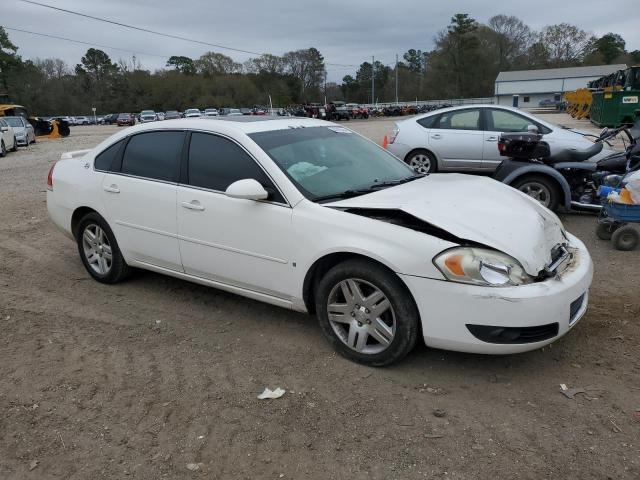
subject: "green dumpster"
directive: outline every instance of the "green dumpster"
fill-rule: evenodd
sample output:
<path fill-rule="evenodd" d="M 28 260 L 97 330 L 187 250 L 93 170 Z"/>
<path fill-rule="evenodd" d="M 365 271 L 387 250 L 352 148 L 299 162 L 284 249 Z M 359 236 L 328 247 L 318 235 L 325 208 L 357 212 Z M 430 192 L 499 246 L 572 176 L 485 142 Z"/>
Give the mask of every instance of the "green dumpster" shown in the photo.
<path fill-rule="evenodd" d="M 635 117 L 635 111 L 640 109 L 640 90 L 618 91 L 605 91 L 597 91 L 592 94 L 592 102 L 590 112 L 590 118 L 592 123 L 599 127 L 609 127 L 616 128 L 624 124 L 630 124 L 634 123 Z"/>

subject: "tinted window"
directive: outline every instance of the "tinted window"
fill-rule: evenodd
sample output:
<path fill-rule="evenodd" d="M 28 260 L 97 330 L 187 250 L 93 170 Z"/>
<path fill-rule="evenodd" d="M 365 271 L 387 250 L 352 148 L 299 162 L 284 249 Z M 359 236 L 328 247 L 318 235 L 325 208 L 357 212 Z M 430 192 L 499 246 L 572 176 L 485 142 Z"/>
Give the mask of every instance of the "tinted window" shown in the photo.
<path fill-rule="evenodd" d="M 490 109 L 488 117 L 488 129 L 493 131 L 508 132 L 518 132 L 527 131 L 527 127 L 532 124 L 531 120 L 509 111 L 502 110 Z"/>
<path fill-rule="evenodd" d="M 191 137 L 189 156 L 188 179 L 190 185 L 220 191 L 225 191 L 229 185 L 238 180 L 251 178 L 256 180 L 271 193 L 271 201 L 285 202 L 268 177 L 252 158 L 240 147 L 230 140 L 214 135 L 194 132 Z"/>
<path fill-rule="evenodd" d="M 447 129 L 470 130 L 480 130 L 480 109 L 472 109 L 470 110 L 459 110 L 448 112 L 441 114 L 437 127 L 433 128 Z"/>
<path fill-rule="evenodd" d="M 417 121 L 422 127 L 427 128 L 433 128 L 434 124 L 435 124 L 439 117 L 439 115 L 432 115 L 425 117 Z"/>
<path fill-rule="evenodd" d="M 114 160 L 116 159 L 122 145 L 123 141 L 122 140 L 109 147 L 97 156 L 96 156 L 94 164 L 94 168 L 98 170 L 109 171 L 114 164 Z"/>
<path fill-rule="evenodd" d="M 550 132 L 550 130 L 544 126 L 530 119 L 513 112 L 505 110 L 489 109 L 487 117 L 487 130 L 491 131 L 508 132 L 526 132 L 529 125 L 533 125 L 537 126 L 540 133 L 545 134 Z"/>
<path fill-rule="evenodd" d="M 163 132 L 152 132 L 135 135 L 131 138 L 126 147 L 122 164 L 122 173 L 148 178 L 167 181 L 175 181 L 184 139 L 184 132 Z"/>

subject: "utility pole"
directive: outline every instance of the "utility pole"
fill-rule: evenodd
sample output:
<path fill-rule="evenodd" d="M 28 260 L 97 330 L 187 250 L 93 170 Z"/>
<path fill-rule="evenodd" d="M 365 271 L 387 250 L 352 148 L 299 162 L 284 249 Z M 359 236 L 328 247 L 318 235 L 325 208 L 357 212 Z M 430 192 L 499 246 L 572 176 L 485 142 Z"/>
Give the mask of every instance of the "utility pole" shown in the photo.
<path fill-rule="evenodd" d="M 375 58 L 373 55 L 372 58 L 372 102 L 371 100 L 372 105 L 375 105 Z"/>
<path fill-rule="evenodd" d="M 396 103 L 397 105 L 399 101 L 398 92 L 398 54 L 396 54 L 395 73 L 395 93 Z"/>

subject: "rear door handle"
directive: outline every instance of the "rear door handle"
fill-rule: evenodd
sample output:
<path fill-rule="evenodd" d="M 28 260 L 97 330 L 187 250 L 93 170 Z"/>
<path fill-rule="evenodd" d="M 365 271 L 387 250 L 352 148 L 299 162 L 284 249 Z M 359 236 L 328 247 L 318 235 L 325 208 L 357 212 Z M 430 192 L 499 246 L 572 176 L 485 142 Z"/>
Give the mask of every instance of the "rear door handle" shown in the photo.
<path fill-rule="evenodd" d="M 182 207 L 188 209 L 192 210 L 201 211 L 205 210 L 205 207 L 200 204 L 197 200 L 194 200 L 190 202 L 182 202 Z"/>
<path fill-rule="evenodd" d="M 491 136 L 486 139 L 486 141 L 491 142 L 497 141 L 498 139 L 499 138 L 495 136 Z"/>
<path fill-rule="evenodd" d="M 442 138 L 440 134 L 432 134 L 431 137 L 433 139 L 438 139 Z"/>
<path fill-rule="evenodd" d="M 112 193 L 120 193 L 120 190 L 117 185 L 113 184 L 109 186 L 103 186 L 104 191 Z"/>

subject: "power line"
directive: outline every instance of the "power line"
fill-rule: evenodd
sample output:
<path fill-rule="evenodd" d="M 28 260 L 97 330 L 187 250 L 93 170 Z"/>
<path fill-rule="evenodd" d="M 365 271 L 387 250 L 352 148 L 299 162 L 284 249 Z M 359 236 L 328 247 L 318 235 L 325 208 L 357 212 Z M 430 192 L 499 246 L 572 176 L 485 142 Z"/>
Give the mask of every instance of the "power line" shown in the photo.
<path fill-rule="evenodd" d="M 104 45 L 99 44 L 91 42 L 87 42 L 54 35 L 31 31 L 10 27 L 2 27 L 6 30 L 14 31 L 34 35 L 62 40 L 74 43 L 86 45 L 94 47 L 98 47 L 115 50 L 121 51 L 129 53 L 138 54 L 155 57 L 163 58 L 165 59 L 170 57 L 168 55 L 164 55 L 154 54 L 137 51 Z"/>
<path fill-rule="evenodd" d="M 240 49 L 198 40 L 176 35 L 170 34 L 119 22 L 78 12 L 30 0 L 20 0 L 21 2 L 30 4 L 86 18 L 115 25 L 122 27 L 175 39 L 231 51 L 261 56 L 263 53 Z M 327 65 L 345 67 L 356 67 L 356 65 L 352 65 L 329 63 L 324 63 Z"/>

